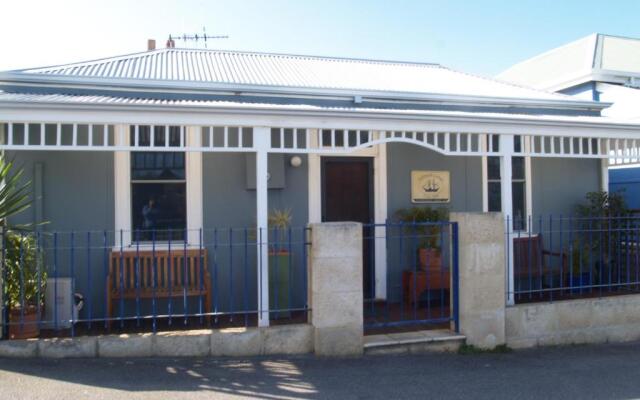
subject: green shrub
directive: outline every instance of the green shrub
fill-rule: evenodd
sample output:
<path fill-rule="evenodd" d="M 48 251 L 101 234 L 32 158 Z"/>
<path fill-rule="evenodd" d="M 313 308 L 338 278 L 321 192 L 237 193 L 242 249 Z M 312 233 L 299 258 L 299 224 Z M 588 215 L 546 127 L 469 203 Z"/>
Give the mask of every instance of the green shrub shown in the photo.
<path fill-rule="evenodd" d="M 5 249 L 5 255 L 4 259 L 6 275 L 5 286 L 4 284 L 5 294 L 10 308 L 16 308 L 23 306 L 36 305 L 38 302 L 43 303 L 47 275 L 43 261 L 42 253 L 38 250 L 36 241 L 33 234 L 28 234 L 9 232 L 6 236 L 4 243 Z"/>

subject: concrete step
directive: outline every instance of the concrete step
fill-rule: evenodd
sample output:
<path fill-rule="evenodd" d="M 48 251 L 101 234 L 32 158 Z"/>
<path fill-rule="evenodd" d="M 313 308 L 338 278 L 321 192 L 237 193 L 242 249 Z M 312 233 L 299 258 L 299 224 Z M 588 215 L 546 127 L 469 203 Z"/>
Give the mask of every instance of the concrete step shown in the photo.
<path fill-rule="evenodd" d="M 421 331 L 372 335 L 364 337 L 364 350 L 365 354 L 416 354 L 430 352 L 456 352 L 465 341 L 466 337 L 448 330 L 423 330 Z"/>

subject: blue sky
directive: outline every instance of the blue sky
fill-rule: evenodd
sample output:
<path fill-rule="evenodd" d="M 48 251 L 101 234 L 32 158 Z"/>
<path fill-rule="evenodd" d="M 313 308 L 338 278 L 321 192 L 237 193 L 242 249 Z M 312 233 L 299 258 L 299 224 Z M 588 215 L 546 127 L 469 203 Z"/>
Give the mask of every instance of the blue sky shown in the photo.
<path fill-rule="evenodd" d="M 230 38 L 210 44 L 209 48 L 232 49 L 384 59 L 435 62 L 467 72 L 491 76 L 519 61 L 594 32 L 640 37 L 640 0 L 603 0 L 433 1 L 377 1 L 241 0 L 143 1 L 105 0 L 101 1 L 53 0 L 39 1 L 21 0 L 5 2 L 0 8 L 3 17 L 0 26 L 0 70 L 73 62 L 146 50 L 146 38 L 156 38 L 162 47 L 169 34 L 199 32 L 206 26 L 208 33 L 228 34 Z"/>

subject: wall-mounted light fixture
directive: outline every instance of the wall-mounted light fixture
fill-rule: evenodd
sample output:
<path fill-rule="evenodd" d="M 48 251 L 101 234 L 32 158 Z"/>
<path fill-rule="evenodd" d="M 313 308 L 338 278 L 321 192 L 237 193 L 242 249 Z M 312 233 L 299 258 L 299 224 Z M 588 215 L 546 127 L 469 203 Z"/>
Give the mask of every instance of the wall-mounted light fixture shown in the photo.
<path fill-rule="evenodd" d="M 302 165 L 302 160 L 300 156 L 292 156 L 290 160 L 290 164 L 291 166 L 296 168 Z"/>

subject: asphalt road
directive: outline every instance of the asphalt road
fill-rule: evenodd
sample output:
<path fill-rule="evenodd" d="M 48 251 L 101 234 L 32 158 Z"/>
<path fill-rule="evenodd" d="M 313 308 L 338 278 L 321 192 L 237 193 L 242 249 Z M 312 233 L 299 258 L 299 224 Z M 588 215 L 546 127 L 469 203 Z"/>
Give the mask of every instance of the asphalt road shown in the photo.
<path fill-rule="evenodd" d="M 368 356 L 357 359 L 318 359 L 311 356 L 234 359 L 151 359 L 109 360 L 105 359 L 49 360 L 28 360 L 0 359 L 0 399 L 228 399 L 232 398 L 287 399 L 467 399 L 625 399 L 640 398 L 640 343 L 633 344 L 559 347 L 498 354 L 430 354 L 418 356 Z"/>

